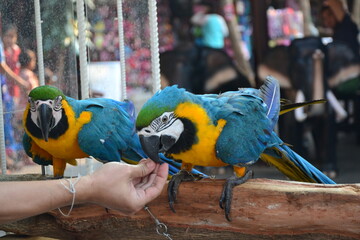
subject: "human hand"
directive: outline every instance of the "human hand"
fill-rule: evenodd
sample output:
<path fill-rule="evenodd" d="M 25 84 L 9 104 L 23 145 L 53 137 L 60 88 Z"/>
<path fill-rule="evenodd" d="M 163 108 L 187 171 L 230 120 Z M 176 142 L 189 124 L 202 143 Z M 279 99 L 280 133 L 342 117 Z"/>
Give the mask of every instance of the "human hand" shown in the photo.
<path fill-rule="evenodd" d="M 156 198 L 161 192 L 167 179 L 168 173 L 168 164 L 165 163 L 161 165 L 156 163 L 149 159 L 142 159 L 138 165 L 131 165 L 123 163 L 113 162 L 104 164 L 99 170 L 88 176 L 86 176 L 90 182 L 88 191 L 89 195 L 87 197 L 90 201 L 101 205 L 107 208 L 117 210 L 126 215 L 131 215 L 142 209 L 146 204 Z"/>

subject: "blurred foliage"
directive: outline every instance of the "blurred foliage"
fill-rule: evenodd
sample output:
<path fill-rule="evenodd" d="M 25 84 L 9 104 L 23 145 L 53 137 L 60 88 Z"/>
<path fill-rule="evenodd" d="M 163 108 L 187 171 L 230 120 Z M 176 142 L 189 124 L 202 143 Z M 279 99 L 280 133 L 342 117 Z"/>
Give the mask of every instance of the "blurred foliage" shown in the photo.
<path fill-rule="evenodd" d="M 63 49 L 65 46 L 64 42 L 65 38 L 73 35 L 73 28 L 71 23 L 73 16 L 73 4 L 68 1 L 43 1 L 41 4 L 42 33 L 43 33 L 43 46 L 44 52 L 50 51 L 55 48 L 59 49 Z"/>
<path fill-rule="evenodd" d="M 56 48 L 59 50 L 61 50 L 71 45 L 72 42 L 74 42 L 77 49 L 77 42 L 78 30 L 76 16 L 76 0 L 70 1 L 43 1 L 41 4 L 41 11 L 43 23 L 42 28 L 44 38 L 43 42 L 44 52 L 50 51 Z M 94 4 L 92 0 L 85 0 L 86 7 L 91 9 L 94 8 Z M 87 29 L 89 29 L 89 23 L 87 23 Z"/>

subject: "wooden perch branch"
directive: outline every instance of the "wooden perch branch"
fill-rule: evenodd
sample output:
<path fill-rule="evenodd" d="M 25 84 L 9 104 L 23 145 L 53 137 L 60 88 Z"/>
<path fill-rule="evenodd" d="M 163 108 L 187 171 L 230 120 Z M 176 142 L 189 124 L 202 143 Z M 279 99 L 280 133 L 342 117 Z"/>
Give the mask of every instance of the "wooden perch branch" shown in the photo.
<path fill-rule="evenodd" d="M 167 200 L 166 187 L 159 198 L 149 204 L 150 210 L 159 220 L 167 225 L 169 234 L 174 239 L 360 239 L 360 184 L 325 185 L 263 179 L 253 179 L 242 185 L 235 188 L 231 213 L 232 223 L 226 220 L 223 212 L 218 203 L 224 180 L 207 180 L 196 182 L 190 182 L 182 183 L 179 190 L 178 199 L 175 205 L 176 213 L 171 212 Z M 167 239 L 156 234 L 154 221 L 146 211 L 141 211 L 135 215 L 130 217 L 123 216 L 117 212 L 112 210 L 107 211 L 103 208 L 95 205 L 78 205 L 73 210 L 70 217 L 64 217 L 57 210 L 13 223 L 0 225 L 0 229 L 23 234 L 69 239 Z"/>

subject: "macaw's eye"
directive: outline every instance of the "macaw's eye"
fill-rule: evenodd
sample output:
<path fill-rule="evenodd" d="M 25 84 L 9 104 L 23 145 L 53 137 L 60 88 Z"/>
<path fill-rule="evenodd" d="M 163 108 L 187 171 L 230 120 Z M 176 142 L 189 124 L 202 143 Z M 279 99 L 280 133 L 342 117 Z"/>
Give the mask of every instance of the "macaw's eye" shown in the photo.
<path fill-rule="evenodd" d="M 36 110 L 35 102 L 33 101 L 31 97 L 30 98 L 29 96 L 28 101 L 30 104 L 30 111 L 35 112 Z"/>
<path fill-rule="evenodd" d="M 53 106 L 54 105 L 53 109 L 56 111 L 57 111 L 61 110 L 62 106 L 61 102 L 62 98 L 63 97 L 59 96 L 55 99 Z"/>
<path fill-rule="evenodd" d="M 168 117 L 166 115 L 162 117 L 161 121 L 164 123 L 166 123 L 168 121 Z"/>

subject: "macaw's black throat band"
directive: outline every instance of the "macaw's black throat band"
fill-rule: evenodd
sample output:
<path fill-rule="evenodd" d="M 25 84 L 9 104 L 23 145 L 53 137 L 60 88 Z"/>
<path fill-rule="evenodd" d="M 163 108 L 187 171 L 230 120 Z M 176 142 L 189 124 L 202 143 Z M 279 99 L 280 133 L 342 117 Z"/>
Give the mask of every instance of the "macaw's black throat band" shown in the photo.
<path fill-rule="evenodd" d="M 187 151 L 188 150 L 199 140 L 196 136 L 196 130 L 195 126 L 189 119 L 185 118 L 179 118 L 177 119 L 181 120 L 184 126 L 184 130 L 177 141 L 171 148 L 166 151 L 166 154 L 176 154 Z"/>

